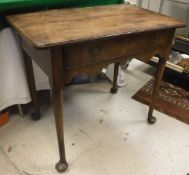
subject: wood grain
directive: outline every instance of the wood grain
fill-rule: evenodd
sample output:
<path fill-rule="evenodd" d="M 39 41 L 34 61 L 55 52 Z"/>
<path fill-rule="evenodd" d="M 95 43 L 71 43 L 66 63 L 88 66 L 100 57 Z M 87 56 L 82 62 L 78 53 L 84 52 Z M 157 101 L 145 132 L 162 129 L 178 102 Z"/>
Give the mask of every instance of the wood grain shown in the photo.
<path fill-rule="evenodd" d="M 165 16 L 151 11 L 145 10 L 137 7 L 121 4 L 123 5 L 117 5 L 83 8 L 63 9 L 59 9 L 37 12 L 24 14 L 14 15 L 7 16 L 8 22 L 25 38 L 36 48 L 46 48 L 59 45 L 62 45 L 95 39 L 100 38 L 106 38 L 115 36 L 126 35 L 135 33 L 139 33 L 147 31 L 158 30 L 175 27 L 176 28 L 185 26 L 185 22 L 174 18 Z"/>

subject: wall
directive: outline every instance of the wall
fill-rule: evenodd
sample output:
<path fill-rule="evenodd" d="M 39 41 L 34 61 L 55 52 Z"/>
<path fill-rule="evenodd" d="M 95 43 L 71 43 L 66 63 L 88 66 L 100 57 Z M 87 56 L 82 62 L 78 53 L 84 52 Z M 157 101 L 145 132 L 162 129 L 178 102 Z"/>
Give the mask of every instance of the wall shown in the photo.
<path fill-rule="evenodd" d="M 161 13 L 181 19 L 186 20 L 187 22 L 187 27 L 182 29 L 178 29 L 177 32 L 179 34 L 186 37 L 189 37 L 189 0 L 176 0 L 174 3 L 174 0 L 165 0 L 165 2 L 161 11 Z M 152 10 L 153 11 L 159 12 L 160 8 L 161 0 L 139 0 L 138 5 L 141 5 L 141 7 Z"/>

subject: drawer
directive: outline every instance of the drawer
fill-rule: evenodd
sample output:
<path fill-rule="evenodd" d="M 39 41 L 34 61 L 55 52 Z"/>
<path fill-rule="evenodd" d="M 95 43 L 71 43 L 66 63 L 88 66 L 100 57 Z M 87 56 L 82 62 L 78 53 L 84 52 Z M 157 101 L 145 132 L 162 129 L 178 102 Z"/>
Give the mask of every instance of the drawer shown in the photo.
<path fill-rule="evenodd" d="M 110 59 L 117 57 L 119 57 L 125 54 L 126 53 L 125 50 L 127 44 L 126 41 L 128 41 L 124 38 L 118 38 L 114 39 L 101 41 L 92 42 L 88 44 L 83 46 L 82 49 L 82 51 L 83 63 L 89 64 L 87 63 L 93 63 Z"/>
<path fill-rule="evenodd" d="M 80 65 L 80 66 L 99 62 L 104 61 L 118 57 L 144 52 L 164 47 L 168 44 L 169 32 L 169 30 L 164 30 L 162 31 L 147 32 L 140 34 L 134 34 L 123 37 L 108 39 L 97 41 L 92 41 L 79 45 L 80 44 L 73 46 L 66 46 L 64 49 L 64 64 L 66 68 L 69 68 L 74 67 Z"/>

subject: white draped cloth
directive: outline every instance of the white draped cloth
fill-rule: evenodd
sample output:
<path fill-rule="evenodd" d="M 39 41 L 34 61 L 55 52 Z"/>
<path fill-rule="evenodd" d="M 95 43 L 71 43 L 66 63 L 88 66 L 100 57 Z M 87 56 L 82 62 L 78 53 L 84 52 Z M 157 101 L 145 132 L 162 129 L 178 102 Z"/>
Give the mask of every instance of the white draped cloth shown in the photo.
<path fill-rule="evenodd" d="M 25 72 L 25 68 L 22 54 L 16 33 L 11 29 L 10 28 L 6 28 L 0 31 L 0 111 L 10 106 L 17 104 L 25 104 L 30 102 L 31 100 L 29 89 Z M 45 89 L 49 89 L 48 83 L 48 79 L 47 77 L 38 66 L 34 63 L 33 62 L 34 68 L 34 74 L 35 74 L 37 90 Z M 44 82 L 45 80 L 46 84 Z"/>
<path fill-rule="evenodd" d="M 23 60 L 22 58 L 22 54 L 19 47 L 18 41 L 14 34 L 10 28 L 7 28 L 0 31 L 0 111 L 12 105 L 17 104 L 24 104 L 30 102 L 31 100 L 24 68 Z"/>

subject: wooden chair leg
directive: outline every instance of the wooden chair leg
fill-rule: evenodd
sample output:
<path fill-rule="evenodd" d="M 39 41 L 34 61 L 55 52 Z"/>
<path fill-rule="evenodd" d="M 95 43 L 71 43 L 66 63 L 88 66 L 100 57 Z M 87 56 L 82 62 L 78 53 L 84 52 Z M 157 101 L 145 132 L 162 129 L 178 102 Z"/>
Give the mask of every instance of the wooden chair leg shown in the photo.
<path fill-rule="evenodd" d="M 34 109 L 34 110 L 31 115 L 31 118 L 34 120 L 39 120 L 41 115 L 39 107 L 39 105 L 37 97 L 37 93 L 36 88 L 34 75 L 33 70 L 32 61 L 31 59 L 25 51 L 23 50 L 24 61 L 25 63 L 27 78 L 29 86 L 31 96 Z"/>
<path fill-rule="evenodd" d="M 148 120 L 147 118 L 148 123 L 153 124 L 156 122 L 156 118 L 153 115 L 153 111 L 155 106 L 156 98 L 157 98 L 160 85 L 160 84 L 162 80 L 165 68 L 166 63 L 166 59 L 165 59 L 161 57 L 159 57 L 158 67 L 157 70 L 154 83 L 153 87 L 152 100 L 150 105 L 149 105 Z"/>
<path fill-rule="evenodd" d="M 117 85 L 117 81 L 119 68 L 120 63 L 118 62 L 116 62 L 114 66 L 114 73 L 113 86 L 110 91 L 111 91 L 112 95 L 113 94 L 117 93 L 118 89 Z"/>

